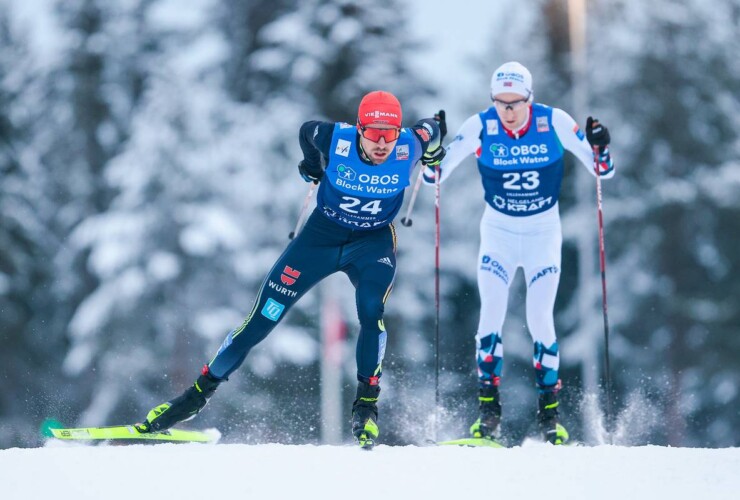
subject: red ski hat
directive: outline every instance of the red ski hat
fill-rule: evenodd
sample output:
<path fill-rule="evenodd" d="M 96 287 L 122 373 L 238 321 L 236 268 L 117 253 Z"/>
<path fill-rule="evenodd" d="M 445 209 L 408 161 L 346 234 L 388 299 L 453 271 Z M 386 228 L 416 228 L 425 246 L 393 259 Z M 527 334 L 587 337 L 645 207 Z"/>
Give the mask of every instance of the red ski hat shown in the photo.
<path fill-rule="evenodd" d="M 401 129 L 402 116 L 401 104 L 393 94 L 383 91 L 373 91 L 364 96 L 359 106 L 358 113 L 358 124 L 362 127 L 375 124 L 391 125 Z"/>

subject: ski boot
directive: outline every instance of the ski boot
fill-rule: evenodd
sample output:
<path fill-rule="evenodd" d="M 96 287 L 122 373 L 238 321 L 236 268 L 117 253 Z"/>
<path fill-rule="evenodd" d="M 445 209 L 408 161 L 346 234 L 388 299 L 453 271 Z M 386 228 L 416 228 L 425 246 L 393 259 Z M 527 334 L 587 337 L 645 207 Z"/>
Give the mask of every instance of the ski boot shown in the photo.
<path fill-rule="evenodd" d="M 560 382 L 556 387 L 546 388 L 541 388 L 539 394 L 537 415 L 539 427 L 546 441 L 554 445 L 560 445 L 564 444 L 570 439 L 567 430 L 559 422 L 557 392 L 560 387 Z"/>
<path fill-rule="evenodd" d="M 500 434 L 500 427 L 502 408 L 501 408 L 498 385 L 487 385 L 479 387 L 479 417 L 476 421 L 470 428 L 470 433 L 473 438 L 483 438 L 491 440 L 497 439 Z"/>
<path fill-rule="evenodd" d="M 161 432 L 166 430 L 180 422 L 189 420 L 201 411 L 222 381 L 210 375 L 206 364 L 195 383 L 191 386 L 181 395 L 168 402 L 163 403 L 150 410 L 144 422 L 134 426 L 140 433 Z"/>
<path fill-rule="evenodd" d="M 379 429 L 377 424 L 378 416 L 377 404 L 380 388 L 375 379 L 375 385 L 373 385 L 360 381 L 357 388 L 356 398 L 353 403 L 352 412 L 352 432 L 355 439 L 361 448 L 366 449 L 372 449 L 379 434 Z"/>

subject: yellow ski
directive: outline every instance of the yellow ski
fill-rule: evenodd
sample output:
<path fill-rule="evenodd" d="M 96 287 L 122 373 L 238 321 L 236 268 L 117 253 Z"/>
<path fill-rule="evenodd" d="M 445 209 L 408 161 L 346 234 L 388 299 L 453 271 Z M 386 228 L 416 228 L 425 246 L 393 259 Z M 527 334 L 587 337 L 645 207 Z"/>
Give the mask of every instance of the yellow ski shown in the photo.
<path fill-rule="evenodd" d="M 170 429 L 162 432 L 152 433 L 140 433 L 132 424 L 123 426 L 94 427 L 78 428 L 50 429 L 54 437 L 61 440 L 78 441 L 102 441 L 143 442 L 177 442 L 216 443 L 220 437 L 220 433 L 214 429 L 203 431 L 194 431 L 175 429 Z"/>

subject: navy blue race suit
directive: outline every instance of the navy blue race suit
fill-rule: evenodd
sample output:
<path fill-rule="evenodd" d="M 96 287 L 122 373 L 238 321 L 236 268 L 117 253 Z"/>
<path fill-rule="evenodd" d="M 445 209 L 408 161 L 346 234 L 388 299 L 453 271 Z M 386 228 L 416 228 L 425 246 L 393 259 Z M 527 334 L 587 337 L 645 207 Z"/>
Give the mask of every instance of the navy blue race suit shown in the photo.
<path fill-rule="evenodd" d="M 358 130 L 350 124 L 312 121 L 304 123 L 300 131 L 300 142 L 307 170 L 321 178 L 317 196 L 317 206 L 302 230 L 281 255 L 261 285 L 254 306 L 242 325 L 228 334 L 220 349 L 208 366 L 211 377 L 224 380 L 239 367 L 251 349 L 270 333 L 302 295 L 327 276 L 340 271 L 348 276 L 356 291 L 356 302 L 360 328 L 356 354 L 358 380 L 369 383 L 380 377 L 387 336 L 383 322 L 384 307 L 393 285 L 396 268 L 396 232 L 392 222 L 402 205 L 404 193 L 415 165 L 424 153 L 440 147 L 439 130 L 435 121 L 426 118 L 412 127 L 403 129 L 394 149 L 383 163 L 374 166 L 362 153 Z"/>

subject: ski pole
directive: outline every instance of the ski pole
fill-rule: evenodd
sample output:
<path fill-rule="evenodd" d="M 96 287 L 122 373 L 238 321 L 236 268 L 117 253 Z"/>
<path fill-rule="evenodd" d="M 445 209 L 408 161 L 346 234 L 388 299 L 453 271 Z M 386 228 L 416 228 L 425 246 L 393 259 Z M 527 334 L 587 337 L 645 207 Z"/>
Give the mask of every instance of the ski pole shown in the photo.
<path fill-rule="evenodd" d="M 438 434 L 438 430 L 440 395 L 439 384 L 440 362 L 439 348 L 440 340 L 439 328 L 440 310 L 440 183 L 441 171 L 439 163 L 435 167 L 435 269 L 435 340 L 434 344 L 435 368 L 435 413 L 434 438 L 437 442 Z"/>
<path fill-rule="evenodd" d="M 411 226 L 413 222 L 410 216 L 415 203 L 416 198 L 422 181 L 423 173 L 423 165 L 420 169 L 418 177 L 413 190 L 411 198 L 408 205 L 406 214 L 401 220 L 402 225 L 409 227 Z"/>
<path fill-rule="evenodd" d="M 609 343 L 609 328 L 607 303 L 606 269 L 603 215 L 601 179 L 599 160 L 600 154 L 598 146 L 592 146 L 593 150 L 596 179 L 597 204 L 599 235 L 598 233 L 600 260 L 600 265 L 602 288 L 602 303 L 604 326 L 605 350 L 605 366 L 604 368 L 606 389 L 606 421 L 608 426 L 612 413 L 610 366 Z"/>
<path fill-rule="evenodd" d="M 291 241 L 295 237 L 302 225 L 307 212 L 307 210 L 310 200 L 317 185 L 313 181 L 310 185 L 309 190 L 304 200 L 294 231 L 289 233 L 289 238 Z"/>

